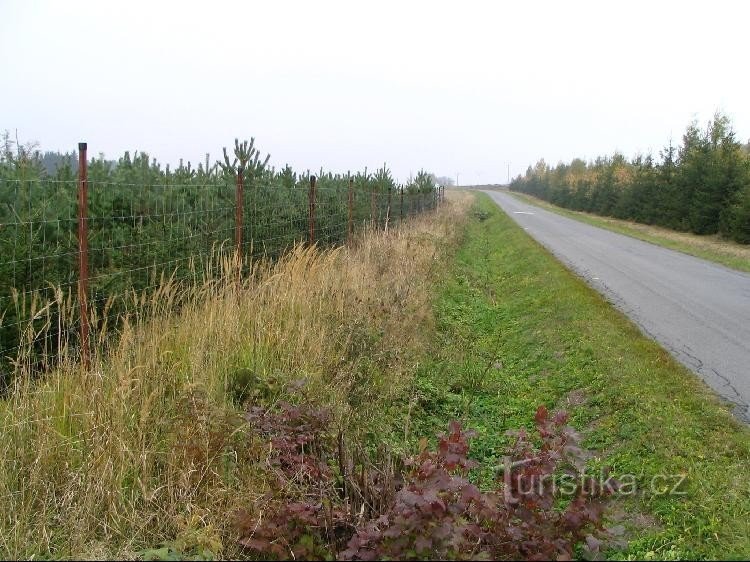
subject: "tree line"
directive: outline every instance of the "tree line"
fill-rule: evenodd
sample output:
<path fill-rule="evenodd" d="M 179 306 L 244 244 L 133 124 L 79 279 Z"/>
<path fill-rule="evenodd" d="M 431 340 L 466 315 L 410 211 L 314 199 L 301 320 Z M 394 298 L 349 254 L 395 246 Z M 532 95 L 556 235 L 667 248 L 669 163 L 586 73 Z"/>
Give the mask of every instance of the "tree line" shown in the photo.
<path fill-rule="evenodd" d="M 534 195 L 562 207 L 699 234 L 717 234 L 741 243 L 750 243 L 750 144 L 739 143 L 728 116 L 718 113 L 702 129 L 695 120 L 687 128 L 679 146 L 669 145 L 660 151 L 659 158 L 639 155 L 630 160 L 618 153 L 588 162 L 578 159 L 552 167 L 541 160 L 511 182 L 510 189 Z"/>

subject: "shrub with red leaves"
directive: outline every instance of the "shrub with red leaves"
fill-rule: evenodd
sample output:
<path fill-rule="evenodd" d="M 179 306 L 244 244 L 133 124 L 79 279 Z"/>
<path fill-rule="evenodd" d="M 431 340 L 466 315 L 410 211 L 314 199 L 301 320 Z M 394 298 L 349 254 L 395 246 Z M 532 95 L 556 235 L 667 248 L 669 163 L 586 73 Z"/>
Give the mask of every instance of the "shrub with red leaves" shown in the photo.
<path fill-rule="evenodd" d="M 568 416 L 562 412 L 550 417 L 543 406 L 536 413 L 537 430 L 542 442 L 540 449 L 535 450 L 525 432 L 519 432 L 513 456 L 506 459 L 502 481 L 498 490 L 483 493 L 466 479 L 467 473 L 475 464 L 467 458 L 469 432 L 462 431 L 459 423 L 451 422 L 449 435 L 440 436 L 437 453 L 423 452 L 418 458 L 405 486 L 397 495 L 396 502 L 389 511 L 357 532 L 338 556 L 340 560 L 411 559 L 498 559 L 571 560 L 576 546 L 582 544 L 589 555 L 595 555 L 607 534 L 602 525 L 603 499 L 615 491 L 617 485 L 611 478 L 601 483 L 580 473 L 582 451 L 577 447 L 575 431 L 565 425 Z M 570 491 L 573 498 L 563 510 L 556 509 L 559 470 L 566 470 L 567 475 L 576 477 L 575 485 Z"/>
<path fill-rule="evenodd" d="M 356 559 L 363 560 L 414 558 L 435 559 L 460 559 L 473 557 L 481 541 L 482 531 L 471 514 L 481 509 L 483 497 L 477 487 L 466 479 L 467 472 L 476 464 L 467 458 L 469 432 L 463 432 L 458 422 L 451 422 L 448 435 L 439 436 L 438 452 L 423 451 L 412 463 L 413 468 L 405 485 L 397 494 L 395 503 L 388 512 L 358 531 L 338 557 L 342 560 Z"/>
<path fill-rule="evenodd" d="M 282 404 L 280 414 L 253 410 L 247 417 L 261 436 L 270 440 L 272 451 L 270 463 L 278 473 L 280 486 L 273 508 L 267 509 L 263 517 L 245 515 L 240 518 L 241 544 L 259 554 L 281 558 L 329 558 L 336 555 L 339 560 L 412 559 L 489 559 L 570 560 L 580 545 L 589 556 L 596 556 L 603 540 L 610 538 L 602 523 L 603 501 L 617 489 L 613 479 L 597 480 L 582 473 L 585 461 L 576 433 L 568 426 L 565 412 L 550 416 L 544 407 L 539 408 L 535 417 L 539 447 L 535 447 L 526 431 L 519 431 L 511 455 L 506 458 L 496 490 L 484 492 L 468 480 L 468 473 L 477 464 L 468 458 L 470 431 L 464 431 L 458 422 L 451 422 L 448 434 L 440 435 L 436 452 L 424 451 L 406 464 L 410 467 L 403 485 L 383 513 L 353 529 L 354 515 L 343 508 L 345 500 L 336 488 L 334 475 L 324 460 L 326 448 L 321 437 L 327 418 L 323 412 Z M 294 488 L 298 498 L 293 500 L 287 493 Z M 345 550 L 339 547 L 348 539 Z"/>
<path fill-rule="evenodd" d="M 346 517 L 340 506 L 340 500 L 334 487 L 334 475 L 326 461 L 330 446 L 324 435 L 330 418 L 327 411 L 306 406 L 296 406 L 281 402 L 278 411 L 271 412 L 260 408 L 251 408 L 246 417 L 257 436 L 267 441 L 270 449 L 268 464 L 276 480 L 261 512 L 256 514 L 242 512 L 237 515 L 237 527 L 241 534 L 240 545 L 265 556 L 281 559 L 323 559 L 331 557 L 331 546 L 341 542 L 341 533 L 346 537 L 351 536 L 351 526 L 345 523 Z"/>

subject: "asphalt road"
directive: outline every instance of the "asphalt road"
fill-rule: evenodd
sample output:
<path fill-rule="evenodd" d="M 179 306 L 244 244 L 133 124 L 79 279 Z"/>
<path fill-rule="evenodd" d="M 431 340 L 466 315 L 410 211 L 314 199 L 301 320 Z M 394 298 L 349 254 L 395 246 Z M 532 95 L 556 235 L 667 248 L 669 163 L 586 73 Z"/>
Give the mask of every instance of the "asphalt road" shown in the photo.
<path fill-rule="evenodd" d="M 707 261 L 570 219 L 520 201 L 507 193 L 487 191 L 488 195 L 513 219 L 568 267 L 579 275 L 627 315 L 649 336 L 657 341 L 677 359 L 697 374 L 721 396 L 733 404 L 737 417 L 750 424 L 750 276 Z"/>

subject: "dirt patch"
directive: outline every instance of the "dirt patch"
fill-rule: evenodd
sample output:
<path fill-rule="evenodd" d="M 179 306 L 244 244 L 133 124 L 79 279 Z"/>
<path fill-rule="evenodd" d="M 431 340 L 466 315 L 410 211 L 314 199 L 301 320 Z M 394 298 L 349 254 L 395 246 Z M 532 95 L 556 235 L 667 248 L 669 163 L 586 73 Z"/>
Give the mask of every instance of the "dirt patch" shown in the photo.
<path fill-rule="evenodd" d="M 643 535 L 644 531 L 649 532 L 657 532 L 662 530 L 662 526 L 654 516 L 635 510 L 629 510 L 626 506 L 613 502 L 608 505 L 606 516 L 608 520 L 615 525 L 622 525 L 625 530 L 625 534 L 623 538 L 626 540 L 635 536 Z"/>
<path fill-rule="evenodd" d="M 564 400 L 564 406 L 567 408 L 582 406 L 588 401 L 588 397 L 583 389 L 576 389 L 568 393 Z"/>

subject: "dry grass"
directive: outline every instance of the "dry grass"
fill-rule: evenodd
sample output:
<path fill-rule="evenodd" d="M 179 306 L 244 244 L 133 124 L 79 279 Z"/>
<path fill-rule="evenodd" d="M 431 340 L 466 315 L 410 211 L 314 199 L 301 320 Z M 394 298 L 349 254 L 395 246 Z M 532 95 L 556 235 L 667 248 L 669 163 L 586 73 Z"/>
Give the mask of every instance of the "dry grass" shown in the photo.
<path fill-rule="evenodd" d="M 238 285 L 235 266 L 226 262 L 224 281 L 205 282 L 187 289 L 168 282 L 140 308 L 149 312 L 126 323 L 108 351 L 102 345 L 88 373 L 70 359 L 39 381 L 20 376 L 12 394 L 0 407 L 0 555 L 4 558 L 73 558 L 134 557 L 139 550 L 168 542 L 188 547 L 205 546 L 220 555 L 232 556 L 231 514 L 267 489 L 258 466 L 267 452 L 253 448 L 232 395 L 244 389 L 264 404 L 292 396 L 331 408 L 336 425 L 351 434 L 391 429 L 399 420 L 388 419 L 395 399 L 406 393 L 431 324 L 431 287 L 460 230 L 472 197 L 458 195 L 435 215 L 418 218 L 390 231 L 365 233 L 354 247 L 323 251 L 299 246 L 276 263 L 252 263 L 251 272 Z M 175 314 L 174 303 L 180 301 L 181 310 Z"/>
<path fill-rule="evenodd" d="M 634 222 L 603 217 L 596 217 L 607 223 L 621 224 L 629 228 L 647 235 L 655 236 L 683 244 L 688 244 L 702 250 L 716 252 L 728 256 L 750 261 L 750 246 L 742 244 L 723 238 L 718 235 L 699 235 L 685 232 L 681 232 L 666 228 Z"/>

